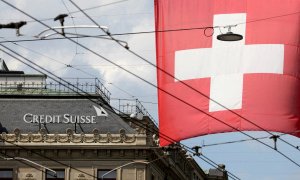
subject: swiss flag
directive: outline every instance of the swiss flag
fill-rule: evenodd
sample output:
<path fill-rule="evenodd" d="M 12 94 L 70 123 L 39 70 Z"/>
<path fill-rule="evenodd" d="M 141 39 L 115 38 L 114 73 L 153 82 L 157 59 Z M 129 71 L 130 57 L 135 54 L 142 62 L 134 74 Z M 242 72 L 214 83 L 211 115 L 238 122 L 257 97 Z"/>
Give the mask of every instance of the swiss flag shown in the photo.
<path fill-rule="evenodd" d="M 162 71 L 157 69 L 159 92 L 159 125 L 161 136 L 167 136 L 176 141 L 202 135 L 240 130 L 256 130 L 261 131 L 261 127 L 267 130 L 288 133 L 300 137 L 300 122 L 299 118 L 300 108 L 300 51 L 299 47 L 300 37 L 300 0 L 295 0 L 155 0 L 157 65 Z M 235 42 L 223 42 L 217 40 L 216 35 L 228 32 L 229 25 L 232 32 L 243 35 L 243 40 Z M 161 146 L 171 143 L 161 138 Z M 212 28 L 201 29 L 201 27 L 215 27 L 213 32 Z M 257 125 L 250 124 L 247 120 L 252 122 Z M 178 81 L 174 77 L 183 81 Z M 191 87 L 186 86 L 183 82 Z"/>

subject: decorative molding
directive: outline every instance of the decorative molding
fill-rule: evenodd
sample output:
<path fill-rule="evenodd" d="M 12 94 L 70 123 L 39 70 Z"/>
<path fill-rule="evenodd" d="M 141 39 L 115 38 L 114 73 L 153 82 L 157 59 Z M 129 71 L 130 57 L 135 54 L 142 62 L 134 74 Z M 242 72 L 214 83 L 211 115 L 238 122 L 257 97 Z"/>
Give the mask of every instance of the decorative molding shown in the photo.
<path fill-rule="evenodd" d="M 109 144 L 107 143 L 114 144 L 137 144 L 141 145 L 145 144 L 146 134 L 126 134 L 125 130 L 121 129 L 119 134 L 113 134 L 109 133 L 105 134 L 99 134 L 99 131 L 96 129 L 93 130 L 93 134 L 85 134 L 83 133 L 79 134 L 75 134 L 71 129 L 67 129 L 65 134 L 57 134 L 59 133 L 51 134 L 47 134 L 43 128 L 39 133 L 32 134 L 34 133 L 23 133 L 18 129 L 17 129 L 11 134 L 4 133 L 0 134 L 0 138 L 9 143 L 24 143 L 39 144 L 43 143 L 44 144 L 48 143 L 77 144 Z"/>

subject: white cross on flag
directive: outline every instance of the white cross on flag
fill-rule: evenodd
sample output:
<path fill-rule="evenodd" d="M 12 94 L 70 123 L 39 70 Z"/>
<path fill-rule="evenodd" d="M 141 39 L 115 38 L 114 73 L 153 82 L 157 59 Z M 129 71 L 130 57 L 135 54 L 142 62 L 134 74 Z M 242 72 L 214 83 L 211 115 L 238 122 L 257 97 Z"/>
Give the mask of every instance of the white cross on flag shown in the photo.
<path fill-rule="evenodd" d="M 239 130 L 264 130 L 289 133 L 300 137 L 300 121 L 299 117 L 300 109 L 300 55 L 299 45 L 300 33 L 300 0 L 294 0 L 210 0 L 155 0 L 157 58 L 158 74 L 159 95 L 159 115 L 161 136 L 167 136 L 176 141 L 201 135 Z M 243 35 L 242 41 L 226 42 L 217 40 L 217 35 L 227 32 L 227 28 L 222 28 L 231 25 L 237 25 L 230 28 L 234 33 Z M 161 145 L 166 145 L 172 142 L 161 138 Z M 201 29 L 201 27 L 216 27 L 213 34 L 211 29 Z"/>

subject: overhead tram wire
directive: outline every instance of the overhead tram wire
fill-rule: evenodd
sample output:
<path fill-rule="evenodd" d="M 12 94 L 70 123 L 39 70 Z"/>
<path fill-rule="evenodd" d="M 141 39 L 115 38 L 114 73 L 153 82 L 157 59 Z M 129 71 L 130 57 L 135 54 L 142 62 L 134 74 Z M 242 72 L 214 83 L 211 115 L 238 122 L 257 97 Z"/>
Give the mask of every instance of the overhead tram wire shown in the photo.
<path fill-rule="evenodd" d="M 208 26 L 204 27 L 195 27 L 187 28 L 171 29 L 167 30 L 151 31 L 143 31 L 135 32 L 119 33 L 111 34 L 111 36 L 118 36 L 131 35 L 148 34 L 152 34 L 158 32 L 173 32 L 182 31 L 199 30 L 216 29 L 214 28 L 228 27 L 226 26 L 216 26 L 210 27 L 212 26 Z M 276 16 L 259 19 L 243 22 L 236 24 L 234 24 L 235 26 L 238 25 L 256 22 L 261 21 L 288 16 L 299 14 L 300 12 L 296 12 L 292 13 L 286 14 Z M 56 37 L 58 38 L 38 39 L 26 39 L 22 40 L 4 41 L 0 41 L 0 43 L 15 42 L 31 42 L 38 41 L 57 40 L 63 40 L 67 38 L 61 37 Z M 71 38 L 93 38 L 102 37 L 106 37 L 109 35 L 80 35 L 80 37 L 75 36 L 73 37 L 68 37 Z M 41 20 L 40 20 L 26 21 L 28 22 L 32 22 L 45 21 L 45 18 Z M 288 45 L 298 47 L 299 47 L 299 43 L 298 45 L 292 44 L 285 44 Z M 93 8 L 87 8 L 81 10 L 85 11 Z M 69 13 L 74 13 L 81 12 L 79 9 L 78 11 L 71 12 Z M 47 18 L 46 20 L 52 20 L 54 18 Z M 110 5 L 111 4 L 106 4 L 102 6 Z M 122 1 L 117 1 L 120 2 L 124 2 Z M 103 7 L 101 6 L 96 6 L 99 7 Z M 125 0 L 123 1 L 127 1 L 129 0 Z M 114 4 L 116 3 L 111 3 Z"/>
<path fill-rule="evenodd" d="M 133 99 L 119 98 L 111 98 L 109 99 L 116 100 L 133 100 Z M 159 104 L 157 102 L 153 102 L 139 101 L 143 103 L 154 104 Z M 135 97 L 134 95 L 133 97 Z"/>
<path fill-rule="evenodd" d="M 181 83 L 182 84 L 187 87 L 206 98 L 212 101 L 223 108 L 227 110 L 233 114 L 246 121 L 249 123 L 273 136 L 274 136 L 274 134 L 257 124 L 241 115 L 238 113 L 232 110 L 215 100 L 210 97 L 192 86 L 179 79 L 170 73 L 159 67 L 145 58 L 121 44 L 121 43 L 110 34 L 105 31 L 100 25 L 85 12 L 75 3 L 71 0 L 68 0 L 77 8 L 88 18 L 96 25 L 106 34 L 113 40 L 127 51 L 134 55 L 140 59 L 146 62 L 165 74 Z M 278 139 L 292 147 L 300 151 L 296 146 L 287 141 L 282 139 L 279 137 Z"/>
<path fill-rule="evenodd" d="M 72 21 L 74 27 L 75 27 L 75 22 L 73 18 L 72 14 L 69 10 L 65 2 L 63 1 L 65 0 L 61 0 L 61 1 L 66 9 Z M 78 53 L 78 48 L 76 43 L 75 48 L 76 51 L 75 54 L 73 58 L 73 60 Z M 74 29 L 76 36 L 78 36 L 77 28 L 74 28 Z M 77 43 L 78 42 L 78 38 L 76 38 Z"/>
<path fill-rule="evenodd" d="M 64 63 L 53 58 L 45 55 L 37 51 L 24 46 L 19 44 L 15 42 L 10 42 L 13 44 L 22 48 L 27 49 L 27 50 L 39 55 L 47 58 L 48 59 L 53 61 L 59 64 L 63 65 L 67 68 L 71 68 L 75 70 L 79 71 L 91 77 L 97 77 L 87 72 L 82 70 L 82 69 L 74 67 L 72 65 Z"/>
<path fill-rule="evenodd" d="M 152 83 L 142 78 L 130 71 L 122 67 L 105 57 L 94 51 L 79 43 L 78 44 L 78 45 L 97 56 L 110 63 L 122 69 L 128 73 L 143 81 L 152 86 L 165 93 L 189 106 L 210 117 L 227 126 L 251 138 L 255 139 L 255 138 L 248 134 L 238 129 L 219 119 L 196 107 L 189 103 L 185 101 L 170 93 L 165 90 L 158 87 Z M 37 19 L 20 9 L 11 4 L 4 0 L 1 0 L 1 1 L 19 11 L 33 19 L 37 21 L 41 24 L 51 29 L 52 28 L 51 27 L 42 22 L 37 20 Z M 296 162 L 283 153 L 278 150 L 273 149 L 271 146 L 261 141 L 257 140 L 255 140 L 275 151 L 280 154 L 291 162 L 300 167 L 300 165 Z M 69 40 L 74 43 L 78 43 L 77 42 L 67 37 L 65 38 L 69 39 Z M 54 29 L 52 29 L 54 31 L 58 33 L 60 33 Z"/>
<path fill-rule="evenodd" d="M 132 35 L 151 34 L 158 32 L 171 32 L 197 30 L 203 30 L 211 28 L 220 28 L 218 27 L 197 27 L 193 28 L 189 28 L 175 29 L 156 31 L 145 31 L 121 33 L 111 33 L 111 36 L 121 36 Z M 4 43 L 21 42 L 29 42 L 42 41 L 61 40 L 66 40 L 66 38 L 64 37 L 54 37 L 56 38 L 36 39 L 30 39 L 12 40 L 0 41 L 0 43 Z M 67 37 L 71 39 L 92 38 L 97 38 L 108 37 L 108 35 L 104 34 L 106 35 L 86 35 L 72 36 Z M 285 44 L 291 46 L 299 47 L 299 43 L 298 45 L 292 44 Z"/>
<path fill-rule="evenodd" d="M 17 46 L 21 47 L 30 51 L 41 56 L 45 57 L 50 60 L 54 61 L 60 64 L 65 65 L 65 67 L 54 70 L 54 72 L 59 70 L 67 68 L 71 68 L 75 70 L 79 71 L 91 77 L 96 78 L 97 78 L 96 76 L 89 73 L 85 71 L 80 68 L 76 68 L 81 65 L 76 65 L 66 64 L 59 61 L 51 57 L 45 55 L 41 53 L 29 48 L 14 42 L 10 42 L 13 44 Z M 110 85 L 111 85 L 117 89 L 123 92 L 131 97 L 135 97 L 128 92 L 121 88 L 115 85 L 114 83 L 108 82 L 103 79 L 100 80 L 102 80 Z M 125 65 L 119 65 L 122 66 L 127 66 Z M 2 38 L 5 39 L 7 38 Z M 147 65 L 149 64 L 144 64 Z M 138 66 L 140 65 L 135 65 Z M 141 100 L 140 102 L 142 102 Z M 145 103 L 147 103 L 146 101 Z"/>
<path fill-rule="evenodd" d="M 51 79 L 58 82 L 64 81 L 67 84 L 72 86 L 73 88 L 70 87 L 64 84 L 60 84 L 62 85 L 76 93 L 81 96 L 83 96 L 87 99 L 96 104 L 99 105 L 99 103 L 90 98 L 90 95 L 84 91 L 79 88 L 60 78 L 54 74 L 40 66 L 33 62 L 27 58 L 12 50 L 3 45 L 0 45 L 1 46 L 5 48 L 29 62 L 42 69 L 48 73 L 50 73 L 46 75 Z M 7 52 L 2 50 L 5 53 L 19 61 L 30 67 L 43 74 L 46 74 L 40 70 L 37 69 L 31 65 L 21 60 L 15 56 Z M 207 157 L 203 155 L 201 156 L 203 157 L 198 157 L 201 159 L 216 168 L 218 168 L 218 164 L 213 161 Z M 153 133 L 158 133 L 158 131 L 151 129 L 148 128 L 148 127 L 141 123 L 137 123 L 133 121 L 130 121 L 134 124 L 138 126 L 146 129 Z M 174 142 L 174 140 L 169 137 L 164 135 L 165 134 L 160 133 L 161 136 L 162 134 L 162 138 L 170 142 Z M 241 179 L 228 171 L 227 171 L 229 175 L 232 179 Z M 194 152 L 191 148 L 183 144 L 180 144 L 184 147 L 186 147 L 189 149 L 183 148 L 190 152 Z M 59 161 L 55 160 L 52 159 L 52 161 L 56 162 L 62 165 L 70 167 L 69 165 L 64 164 Z M 48 157 L 38 153 L 33 152 L 36 154 L 40 156 L 51 160 L 51 158 Z M 117 113 L 106 107 L 101 107 L 108 111 L 113 113 Z M 111 107 L 115 110 L 118 111 L 124 115 L 129 117 L 128 115 L 123 113 L 115 108 Z M 17 145 L 13 143 L 10 143 L 16 146 L 21 148 L 26 149 L 25 147 Z M 73 89 L 74 88 L 84 93 L 86 95 L 84 95 Z M 57 81 L 56 79 L 49 75 L 50 74 L 59 79 L 61 81 Z M 76 168 L 72 167 L 70 168 L 77 170 Z M 84 173 L 82 170 L 81 172 Z M 85 173 L 85 174 L 90 175 L 86 173 Z"/>
<path fill-rule="evenodd" d="M 204 144 L 200 147 L 208 147 L 212 146 L 223 145 L 237 143 L 252 141 L 255 140 L 253 139 L 242 139 L 240 140 L 231 141 L 216 143 L 208 144 Z M 299 132 L 300 132 L 300 130 L 296 131 L 286 134 L 288 133 L 282 133 L 276 135 L 281 136 L 293 134 Z M 265 137 L 260 137 L 254 138 L 257 139 L 270 139 L 270 136 L 263 136 Z"/>
<path fill-rule="evenodd" d="M 296 12 L 295 12 L 281 15 L 269 17 L 259 19 L 246 21 L 247 22 L 242 22 L 235 25 L 238 25 L 252 23 L 262 21 L 273 19 L 283 17 L 289 16 L 293 15 L 300 14 L 300 11 Z"/>
<path fill-rule="evenodd" d="M 119 0 L 121 1 L 117 1 L 105 4 L 92 7 L 86 8 L 85 7 L 85 11 L 90 10 L 92 10 L 98 8 L 107 6 L 117 4 L 128 1 L 130 0 Z M 80 10 L 76 11 L 71 12 L 71 14 L 73 14 L 81 12 Z"/>
<path fill-rule="evenodd" d="M 96 78 L 97 78 L 96 76 L 85 71 L 80 68 L 75 68 L 77 67 L 70 64 L 66 64 L 59 61 L 43 54 L 41 53 L 26 47 L 18 44 L 17 43 L 13 43 L 13 44 L 21 47 L 39 55 L 47 58 L 50 60 L 52 60 L 60 64 L 65 65 L 65 67 L 57 69 L 58 70 L 53 70 L 56 71 L 66 68 L 71 68 L 75 70 L 79 71 L 91 77 Z M 113 86 L 117 89 L 127 94 L 131 97 L 136 97 L 132 95 L 128 92 L 117 86 L 113 83 L 107 82 L 109 84 Z M 102 79 L 100 79 L 104 81 L 106 80 Z"/>
<path fill-rule="evenodd" d="M 194 28 L 188 28 L 178 29 L 174 29 L 159 31 L 141 31 L 137 32 L 119 33 L 111 34 L 111 36 L 118 36 L 133 35 L 148 34 L 152 34 L 158 32 L 170 32 L 185 31 L 196 30 L 200 30 L 210 28 L 217 28 L 215 27 L 198 27 Z M 0 43 L 18 42 L 28 42 L 41 41 L 58 40 L 66 40 L 66 38 L 64 37 L 56 37 L 56 38 L 38 39 L 32 39 L 14 40 L 0 41 Z M 97 38 L 108 37 L 108 35 L 104 34 L 106 35 L 83 35 L 67 37 L 71 39 L 77 38 L 79 39 L 82 38 Z M 51 30 L 51 27 L 50 28 Z"/>
<path fill-rule="evenodd" d="M 117 1 L 105 4 L 95 6 L 87 8 L 84 8 L 85 11 L 91 10 L 103 7 L 112 5 L 122 3 L 130 0 L 119 0 L 121 1 Z M 46 21 L 53 20 L 53 18 L 42 18 L 44 19 L 40 19 L 40 21 Z M 81 11 L 71 11 L 73 12 L 69 12 L 72 14 L 78 13 Z M 32 23 L 37 22 L 34 20 L 31 21 L 27 21 L 25 22 Z"/>
<path fill-rule="evenodd" d="M 45 55 L 41 53 L 29 48 L 22 45 L 15 43 L 11 43 L 17 46 L 21 47 L 30 51 L 41 56 L 45 57 L 50 60 L 54 61 L 60 64 L 65 65 L 65 67 L 64 68 L 60 68 L 56 70 L 54 70 L 54 72 L 65 68 L 71 68 L 75 70 L 79 71 L 91 77 L 96 78 L 97 78 L 96 76 L 85 71 L 80 68 L 75 67 L 78 65 L 74 65 L 62 63 L 62 62 L 55 59 L 51 57 Z M 108 82 L 103 79 L 100 80 L 104 80 L 102 81 L 106 82 L 114 87 L 119 90 L 123 92 L 131 97 L 136 97 L 130 94 L 130 93 L 115 85 L 114 83 Z M 124 66 L 123 64 L 122 66 Z"/>
<path fill-rule="evenodd" d="M 60 64 L 65 65 L 65 68 L 71 68 L 75 70 L 79 71 L 91 77 L 96 78 L 97 78 L 96 76 L 85 71 L 80 68 L 77 68 L 75 67 L 79 65 L 74 65 L 62 63 L 62 62 L 55 59 L 51 57 L 45 55 L 39 52 L 24 46 L 19 44 L 15 42 L 10 42 L 13 44 L 17 46 L 21 47 L 30 51 L 34 53 L 47 58 L 48 59 Z M 128 93 L 124 90 L 112 83 L 108 83 L 110 84 L 116 88 L 124 92 L 125 93 L 130 94 Z M 60 68 L 56 70 L 53 71 L 57 71 L 62 69 L 64 68 Z M 104 81 L 106 80 L 102 79 L 100 79 Z M 5 39 L 7 38 L 2 38 Z"/>

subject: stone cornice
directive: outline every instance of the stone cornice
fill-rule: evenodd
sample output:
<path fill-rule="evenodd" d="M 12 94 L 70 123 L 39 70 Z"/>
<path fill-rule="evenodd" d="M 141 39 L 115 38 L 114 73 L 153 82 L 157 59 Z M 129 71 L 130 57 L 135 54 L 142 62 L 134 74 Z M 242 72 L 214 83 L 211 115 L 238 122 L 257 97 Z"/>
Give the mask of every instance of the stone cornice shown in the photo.
<path fill-rule="evenodd" d="M 16 129 L 13 134 L 8 134 L 4 133 L 0 134 L 0 139 L 7 145 L 19 144 L 28 145 L 46 145 L 44 146 L 51 145 L 102 145 L 100 144 L 107 145 L 127 145 L 125 146 L 132 145 L 146 145 L 146 134 L 125 134 L 125 130 L 121 129 L 119 134 L 113 134 L 109 133 L 103 134 L 99 134 L 99 131 L 95 129 L 92 134 L 87 134 L 83 133 L 79 134 L 75 134 L 71 129 L 67 129 L 65 134 L 47 134 L 43 129 L 38 133 L 20 133 L 20 129 Z"/>

